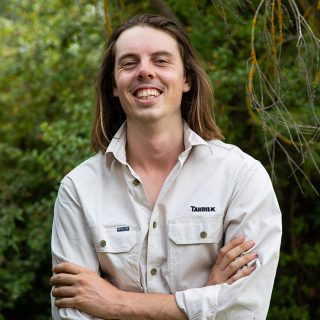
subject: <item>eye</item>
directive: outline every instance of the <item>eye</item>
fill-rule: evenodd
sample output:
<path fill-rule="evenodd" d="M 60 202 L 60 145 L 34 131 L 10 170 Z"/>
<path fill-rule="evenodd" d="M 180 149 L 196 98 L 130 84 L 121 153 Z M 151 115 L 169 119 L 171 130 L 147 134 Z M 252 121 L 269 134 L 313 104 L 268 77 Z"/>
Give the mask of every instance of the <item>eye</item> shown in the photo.
<path fill-rule="evenodd" d="M 137 63 L 136 61 L 131 61 L 132 60 L 128 61 L 124 61 L 123 64 L 122 62 L 120 67 L 124 69 L 130 69 L 134 67 Z"/>
<path fill-rule="evenodd" d="M 166 59 L 162 58 L 158 58 L 153 61 L 158 65 L 164 65 L 169 63 L 170 62 Z"/>

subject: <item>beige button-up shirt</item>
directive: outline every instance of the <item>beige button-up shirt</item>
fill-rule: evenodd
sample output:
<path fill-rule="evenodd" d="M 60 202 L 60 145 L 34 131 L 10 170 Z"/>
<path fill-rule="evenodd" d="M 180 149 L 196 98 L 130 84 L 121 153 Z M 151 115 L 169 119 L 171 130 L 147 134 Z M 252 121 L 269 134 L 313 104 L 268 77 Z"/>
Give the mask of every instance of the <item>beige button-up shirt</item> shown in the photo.
<path fill-rule="evenodd" d="M 265 319 L 268 308 L 279 256 L 281 233 L 281 215 L 271 182 L 267 173 L 260 163 L 236 147 L 217 140 L 205 141 L 190 129 L 185 122 L 184 129 L 185 151 L 181 153 L 176 164 L 165 181 L 153 209 L 149 205 L 143 186 L 138 176 L 126 161 L 126 124 L 121 127 L 111 142 L 105 154 L 99 153 L 75 168 L 62 180 L 56 202 L 52 234 L 52 250 L 53 264 L 68 261 L 87 267 L 99 273 L 120 289 L 141 292 L 174 293 L 178 305 L 187 315 L 189 319 L 225 319 L 236 320 Z M 220 249 L 227 242 L 239 234 L 255 241 L 256 245 L 252 250 L 259 254 L 254 264 L 258 267 L 249 277 L 243 278 L 230 285 L 205 286 Z M 52 305 L 53 319 L 96 319 L 75 309 L 58 309 Z"/>

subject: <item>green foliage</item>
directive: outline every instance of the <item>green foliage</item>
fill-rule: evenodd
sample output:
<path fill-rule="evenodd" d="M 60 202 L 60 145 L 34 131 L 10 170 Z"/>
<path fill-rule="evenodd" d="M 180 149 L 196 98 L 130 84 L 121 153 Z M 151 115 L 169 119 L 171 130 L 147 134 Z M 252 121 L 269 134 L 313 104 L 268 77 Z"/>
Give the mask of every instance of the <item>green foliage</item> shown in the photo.
<path fill-rule="evenodd" d="M 50 318 L 50 308 L 48 280 L 51 274 L 50 237 L 53 207 L 59 182 L 63 176 L 75 166 L 90 155 L 89 146 L 92 109 L 94 102 L 94 83 L 102 51 L 108 32 L 103 20 L 103 7 L 100 1 L 70 1 L 12 0 L 0 3 L 0 60 L 0 106 L 0 319 L 23 319 L 44 320 Z M 256 125 L 247 111 L 246 85 L 248 76 L 247 62 L 250 57 L 250 43 L 251 23 L 258 1 L 216 1 L 191 1 L 187 7 L 184 0 L 168 0 L 167 3 L 187 29 L 194 45 L 201 54 L 215 89 L 217 100 L 216 118 L 228 142 L 236 144 L 260 160 L 272 175 L 273 169 L 276 174 L 275 186 L 283 213 L 284 232 L 281 258 L 268 319 L 320 319 L 319 280 L 320 243 L 317 236 L 320 225 L 320 209 L 318 198 L 306 180 L 302 179 L 303 194 L 299 191 L 285 155 L 260 126 Z M 299 82 L 299 74 L 290 67 L 295 63 L 294 48 L 288 42 L 283 63 L 283 75 L 288 81 L 283 88 L 291 93 L 286 96 L 287 102 L 295 107 L 291 111 L 296 118 L 305 122 L 310 120 L 304 112 L 308 106 L 308 100 Z M 135 13 L 153 11 L 149 1 L 128 1 L 109 1 L 108 21 L 111 28 Z M 314 162 L 309 159 L 304 164 L 303 169 L 307 176 L 315 185 L 319 184 L 319 176 L 314 169 L 314 163 L 320 164 L 318 147 L 312 151 Z M 277 156 L 274 166 L 270 165 L 268 153 L 264 145 L 274 146 Z M 262 58 L 266 49 L 261 39 L 257 39 L 256 50 Z M 291 146 L 288 152 L 295 158 L 295 149 Z M 313 94 L 319 96 L 319 86 Z M 262 30 L 262 26 L 257 24 L 257 30 Z"/>
<path fill-rule="evenodd" d="M 42 319 L 45 314 L 49 319 L 49 291 L 48 280 L 50 276 L 50 234 L 53 206 L 59 180 L 78 163 L 89 156 L 89 137 L 93 99 L 93 84 L 104 40 L 101 24 L 97 23 L 95 6 L 84 2 L 79 7 L 71 2 L 53 1 L 47 6 L 41 1 L 34 1 L 31 7 L 29 1 L 10 2 L 6 7 L 0 19 L 2 35 L 5 43 L 1 48 L 1 55 L 6 60 L 1 65 L 2 80 L 0 86 L 1 93 L 0 128 L 1 141 L 0 146 L 0 199 L 1 203 L 0 230 L 0 302 L 0 318 Z M 13 311 L 16 305 L 22 306 Z"/>

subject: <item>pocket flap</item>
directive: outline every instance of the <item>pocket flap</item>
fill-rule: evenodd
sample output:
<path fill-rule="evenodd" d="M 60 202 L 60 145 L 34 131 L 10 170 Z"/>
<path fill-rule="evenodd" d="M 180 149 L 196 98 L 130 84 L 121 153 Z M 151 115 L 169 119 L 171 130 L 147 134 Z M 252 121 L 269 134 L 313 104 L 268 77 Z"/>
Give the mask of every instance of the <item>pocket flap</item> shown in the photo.
<path fill-rule="evenodd" d="M 169 220 L 169 229 L 168 231 L 170 239 L 177 244 L 191 244 L 212 243 L 219 242 L 221 239 L 223 231 L 222 222 L 223 216 L 215 216 L 217 217 L 203 218 L 196 217 L 198 218 L 191 217 L 181 218 L 174 220 Z"/>
<path fill-rule="evenodd" d="M 114 226 L 110 227 L 104 226 L 90 227 L 94 244 L 96 251 L 99 252 L 117 253 L 126 252 L 130 251 L 137 243 L 137 231 L 135 227 L 123 226 Z"/>

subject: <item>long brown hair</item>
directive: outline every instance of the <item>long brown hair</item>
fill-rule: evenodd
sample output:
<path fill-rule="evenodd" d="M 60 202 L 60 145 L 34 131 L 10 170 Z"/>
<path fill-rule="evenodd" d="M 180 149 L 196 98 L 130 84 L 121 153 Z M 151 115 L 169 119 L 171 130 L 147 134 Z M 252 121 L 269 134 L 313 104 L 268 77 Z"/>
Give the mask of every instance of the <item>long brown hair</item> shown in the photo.
<path fill-rule="evenodd" d="M 96 102 L 94 123 L 92 131 L 91 146 L 96 152 L 105 151 L 114 135 L 126 119 L 126 116 L 122 108 L 118 97 L 113 96 L 113 89 L 115 86 L 114 74 L 115 60 L 115 44 L 120 35 L 125 31 L 136 26 L 147 26 L 161 30 L 169 34 L 176 39 L 178 44 L 185 70 L 186 77 L 191 86 L 190 90 L 182 95 L 181 109 L 182 116 L 189 126 L 193 130 L 205 140 L 218 139 L 222 138 L 220 130 L 216 124 L 214 118 L 214 111 L 215 101 L 210 81 L 206 73 L 199 63 L 199 58 L 184 30 L 174 22 L 162 16 L 147 14 L 141 14 L 133 17 L 116 29 L 111 36 L 107 44 L 106 50 L 97 79 L 96 86 Z"/>

